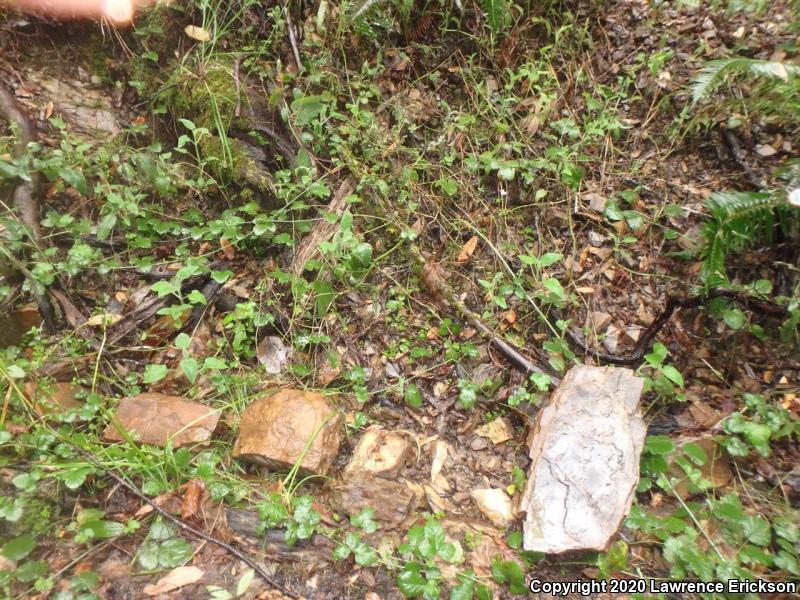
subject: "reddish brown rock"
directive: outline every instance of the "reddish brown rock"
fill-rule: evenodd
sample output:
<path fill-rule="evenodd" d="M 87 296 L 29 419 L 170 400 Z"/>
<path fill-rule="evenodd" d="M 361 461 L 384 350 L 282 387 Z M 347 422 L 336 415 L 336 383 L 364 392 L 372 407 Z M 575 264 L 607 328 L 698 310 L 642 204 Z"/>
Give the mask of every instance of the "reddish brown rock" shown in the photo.
<path fill-rule="evenodd" d="M 338 453 L 342 438 L 342 418 L 321 394 L 297 390 L 287 389 L 255 401 L 244 411 L 240 423 L 240 433 L 233 450 L 233 456 L 277 470 L 287 470 L 299 461 L 302 469 L 315 474 L 326 475 Z"/>
<path fill-rule="evenodd" d="M 175 448 L 188 444 L 207 442 L 211 438 L 219 419 L 219 412 L 209 407 L 174 396 L 157 393 L 144 393 L 134 397 L 123 398 L 120 402 L 114 417 L 104 432 L 104 439 L 108 441 L 120 441 L 124 439 L 121 431 L 125 432 L 136 440 L 148 444 L 163 446 L 170 440 Z"/>

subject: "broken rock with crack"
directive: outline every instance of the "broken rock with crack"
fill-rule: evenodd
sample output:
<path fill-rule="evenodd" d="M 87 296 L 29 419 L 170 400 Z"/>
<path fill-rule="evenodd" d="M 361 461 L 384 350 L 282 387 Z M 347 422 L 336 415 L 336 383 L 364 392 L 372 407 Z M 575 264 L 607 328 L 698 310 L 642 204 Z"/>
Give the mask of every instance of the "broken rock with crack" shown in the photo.
<path fill-rule="evenodd" d="M 530 455 L 532 460 L 521 508 L 526 514 L 524 525 L 524 549 L 532 551 L 556 554 L 572 551 L 601 551 L 606 548 L 630 508 L 639 477 L 639 460 L 646 433 L 639 404 L 643 381 L 627 369 L 607 367 L 576 366 L 571 369 L 553 394 L 549 403 L 538 415 L 531 438 Z"/>
<path fill-rule="evenodd" d="M 342 418 L 325 397 L 317 393 L 291 389 L 286 389 L 256 400 L 243 412 L 240 424 L 240 433 L 233 450 L 233 456 L 249 462 L 262 465 L 275 470 L 287 470 L 297 463 L 304 472 L 320 475 L 326 475 L 338 454 L 342 438 Z"/>

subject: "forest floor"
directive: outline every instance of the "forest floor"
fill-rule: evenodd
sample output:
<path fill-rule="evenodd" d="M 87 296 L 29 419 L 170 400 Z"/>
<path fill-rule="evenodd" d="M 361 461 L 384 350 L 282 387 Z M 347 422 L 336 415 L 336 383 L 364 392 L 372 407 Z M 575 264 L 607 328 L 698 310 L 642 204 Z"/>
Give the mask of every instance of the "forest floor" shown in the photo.
<path fill-rule="evenodd" d="M 785 321 L 722 297 L 677 310 L 629 368 L 646 380 L 642 406 L 649 429 L 639 486 L 630 515 L 606 552 L 543 556 L 521 549 L 521 515 L 501 526 L 487 518 L 470 494 L 477 489 L 500 489 L 517 508 L 530 462 L 528 432 L 555 384 L 574 363 L 608 363 L 580 346 L 615 357 L 628 357 L 671 297 L 702 296 L 702 227 L 713 192 L 752 189 L 800 154 L 796 129 L 750 119 L 740 103 L 748 89 L 727 83 L 707 102 L 692 103 L 691 80 L 708 60 L 734 56 L 792 62 L 798 34 L 788 3 L 610 1 L 537 3 L 531 11 L 501 10 L 493 30 L 476 3 L 426 7 L 380 3 L 359 15 L 328 3 L 292 5 L 291 21 L 280 3 L 182 0 L 141 10 L 133 27 L 117 30 L 98 23 L 61 23 L 0 11 L 0 77 L 34 131 L 30 146 L 15 149 L 20 130 L 0 130 L 0 356 L 0 596 L 12 598 L 282 598 L 508 597 L 528 594 L 527 582 L 625 577 L 644 580 L 754 578 L 778 582 L 800 578 L 799 359 Z M 259 396 L 287 388 L 315 391 L 340 414 L 343 441 L 326 476 L 304 479 L 298 469 L 266 471 L 231 456 L 244 410 Z M 214 408 L 221 417 L 212 438 L 202 443 L 152 444 L 105 432 L 121 399 L 157 392 Z M 781 243 L 750 246 L 727 261 L 730 285 L 776 301 L 797 297 L 797 247 Z M 405 448 L 391 483 L 348 489 L 344 468 L 364 434 L 379 429 Z M 29 238 L 11 209 L 10 191 L 32 174 L 41 236 Z M 460 302 L 542 371 L 532 377 L 516 368 L 461 309 Z M 170 572 L 178 586 L 152 587 Z"/>

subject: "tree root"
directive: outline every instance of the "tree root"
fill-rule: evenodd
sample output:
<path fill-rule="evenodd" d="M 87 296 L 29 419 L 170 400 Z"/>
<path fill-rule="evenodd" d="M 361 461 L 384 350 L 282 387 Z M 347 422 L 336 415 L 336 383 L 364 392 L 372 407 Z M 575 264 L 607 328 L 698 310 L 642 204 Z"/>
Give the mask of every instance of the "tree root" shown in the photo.
<path fill-rule="evenodd" d="M 726 289 L 714 288 L 704 295 L 687 297 L 683 296 L 674 296 L 669 298 L 664 309 L 658 317 L 642 332 L 632 353 L 627 356 L 618 356 L 604 353 L 589 347 L 580 332 L 575 328 L 567 328 L 566 333 L 570 341 L 585 354 L 593 357 L 602 362 L 611 364 L 632 366 L 640 363 L 655 337 L 678 308 L 697 308 L 716 298 L 726 298 L 734 301 L 748 309 L 773 318 L 785 318 L 789 315 L 787 309 L 776 304 L 756 299 L 745 293 Z"/>

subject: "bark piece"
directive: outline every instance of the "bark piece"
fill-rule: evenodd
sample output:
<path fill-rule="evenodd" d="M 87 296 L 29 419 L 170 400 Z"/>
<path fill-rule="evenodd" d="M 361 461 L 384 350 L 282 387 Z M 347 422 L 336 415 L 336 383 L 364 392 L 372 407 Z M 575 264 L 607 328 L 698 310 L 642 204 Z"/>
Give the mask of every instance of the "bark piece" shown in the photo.
<path fill-rule="evenodd" d="M 603 551 L 629 511 L 639 476 L 639 460 L 646 432 L 639 405 L 643 381 L 626 368 L 577 366 L 571 369 L 553 394 L 549 403 L 538 415 L 531 438 L 529 476 L 521 506 L 526 515 L 524 526 L 524 546 L 526 550 L 557 554 L 569 551 Z"/>
<path fill-rule="evenodd" d="M 123 437 L 120 431 L 124 431 L 141 443 L 163 446 L 170 440 L 176 448 L 182 445 L 207 442 L 211 438 L 219 419 L 219 412 L 209 407 L 174 396 L 157 393 L 144 393 L 134 397 L 125 398 L 121 400 L 113 419 L 104 432 L 104 439 L 108 441 L 121 441 Z"/>
<path fill-rule="evenodd" d="M 321 244 L 330 240 L 339 227 L 338 219 L 344 212 L 347 206 L 346 199 L 354 191 L 357 182 L 353 176 L 348 175 L 342 182 L 326 208 L 326 212 L 337 217 L 337 221 L 333 222 L 321 217 L 312 230 L 300 243 L 291 265 L 291 271 L 296 275 L 301 275 L 307 262 L 320 254 L 319 248 Z"/>
<path fill-rule="evenodd" d="M 261 398 L 252 403 L 243 413 L 240 424 L 240 433 L 233 450 L 233 456 L 277 470 L 289 469 L 299 461 L 302 470 L 319 475 L 327 474 L 338 453 L 342 438 L 341 426 L 342 418 L 330 405 L 325 397 L 317 393 L 290 389 L 284 389 L 270 396 Z"/>
<path fill-rule="evenodd" d="M 379 427 L 372 427 L 367 429 L 359 440 L 353 452 L 352 456 L 343 473 L 343 477 L 349 477 L 357 473 L 363 473 L 387 479 L 395 479 L 404 465 L 411 449 L 411 445 L 406 435 L 398 432 L 384 430 Z"/>
<path fill-rule="evenodd" d="M 350 478 L 341 481 L 331 486 L 331 502 L 336 509 L 349 515 L 358 514 L 363 508 L 372 507 L 375 511 L 375 517 L 383 526 L 396 527 L 406 519 L 416 503 L 416 496 L 412 490 L 404 484 L 375 477 L 363 473 L 359 473 Z"/>

